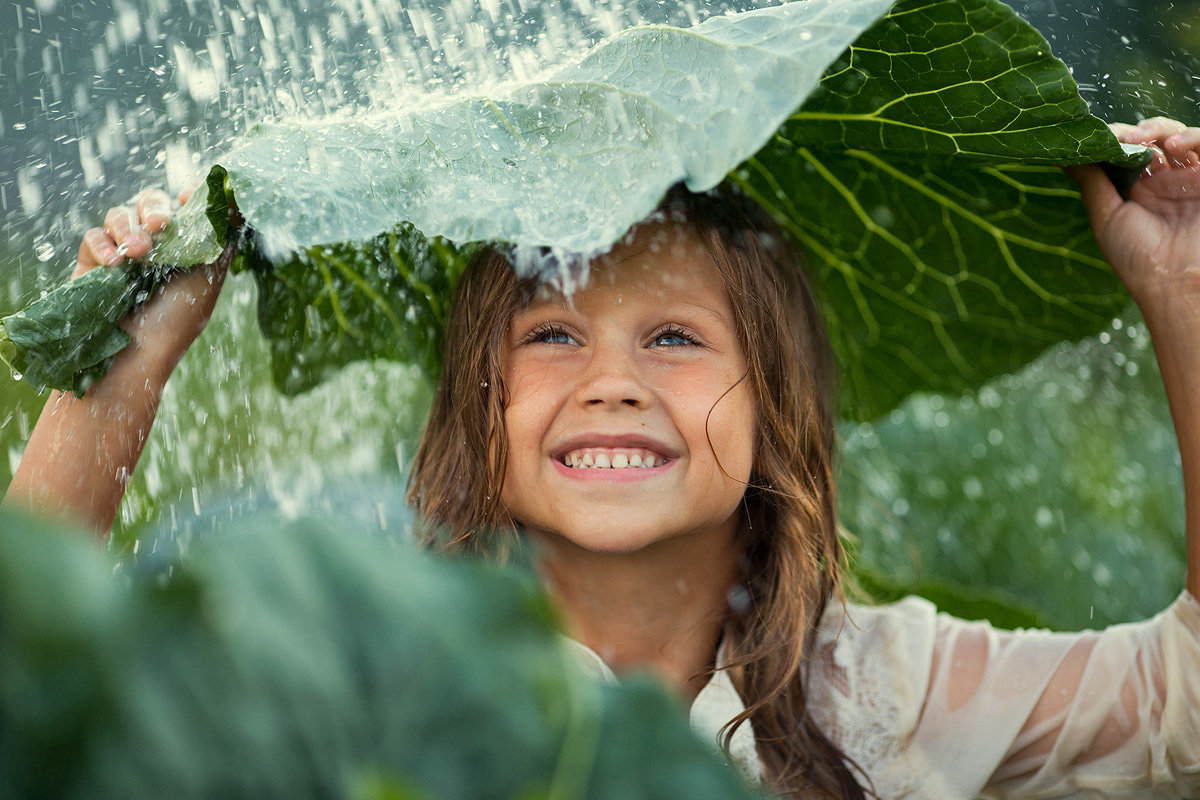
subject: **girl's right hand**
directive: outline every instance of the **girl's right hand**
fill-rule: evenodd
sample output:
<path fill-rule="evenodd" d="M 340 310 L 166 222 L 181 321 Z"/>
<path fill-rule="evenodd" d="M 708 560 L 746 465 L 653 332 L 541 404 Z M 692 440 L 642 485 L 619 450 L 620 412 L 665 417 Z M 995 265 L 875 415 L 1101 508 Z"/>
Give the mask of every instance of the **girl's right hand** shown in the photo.
<path fill-rule="evenodd" d="M 211 315 L 225 278 L 229 259 L 223 257 L 213 264 L 197 267 L 170 278 L 156 296 L 133 312 L 120 326 L 134 338 L 131 350 L 141 356 L 160 361 L 170 370 L 204 328 Z M 85 233 L 80 247 L 77 265 L 72 277 L 76 277 L 96 267 L 112 267 L 124 263 L 127 258 L 140 258 L 151 252 L 152 236 L 164 230 L 171 217 L 172 209 L 168 195 L 160 189 L 149 189 L 138 194 L 132 206 L 119 206 L 108 210 L 102 227 L 90 229 Z M 187 202 L 191 189 L 180 192 L 180 203 Z"/>
<path fill-rule="evenodd" d="M 236 245 L 229 245 L 216 264 L 193 268 L 173 276 L 155 296 L 120 323 L 134 340 L 116 356 L 108 373 L 80 398 L 55 391 L 45 405 L 2 502 L 53 516 L 61 514 L 103 535 L 107 535 L 150 432 L 166 382 L 185 351 L 197 337 L 211 315 Z M 139 258 L 150 252 L 152 234 L 163 231 L 170 217 L 170 201 L 160 189 L 140 193 L 131 207 L 119 207 L 107 213 L 103 227 L 87 231 L 80 249 L 76 276 L 94 268 L 116 267 L 128 257 Z M 233 225 L 242 222 L 234 210 Z"/>

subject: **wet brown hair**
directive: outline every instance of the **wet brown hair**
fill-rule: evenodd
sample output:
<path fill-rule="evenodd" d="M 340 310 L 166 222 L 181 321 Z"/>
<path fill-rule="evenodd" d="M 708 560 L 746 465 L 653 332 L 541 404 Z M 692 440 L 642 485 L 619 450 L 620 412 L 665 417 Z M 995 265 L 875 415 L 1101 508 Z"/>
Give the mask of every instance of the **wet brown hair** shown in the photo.
<path fill-rule="evenodd" d="M 745 497 L 741 539 L 743 579 L 748 601 L 728 616 L 725 638 L 728 671 L 745 703 L 745 711 L 725 726 L 725 743 L 739 725 L 751 721 L 773 790 L 794 797 L 864 798 L 852 765 L 817 727 L 807 709 L 806 667 L 819 621 L 830 598 L 843 599 L 841 573 L 844 553 L 837 533 L 833 476 L 835 367 L 826 332 L 798 254 L 767 215 L 751 202 L 728 192 L 695 195 L 677 187 L 667 197 L 656 215 L 685 226 L 711 253 L 728 290 L 758 415 L 757 449 Z M 444 534 L 449 548 L 494 552 L 517 526 L 499 501 L 508 457 L 502 360 L 509 321 L 534 293 L 537 281 L 517 278 L 504 254 L 493 250 L 479 254 L 465 272 L 452 300 L 443 373 L 410 477 L 409 503 Z"/>

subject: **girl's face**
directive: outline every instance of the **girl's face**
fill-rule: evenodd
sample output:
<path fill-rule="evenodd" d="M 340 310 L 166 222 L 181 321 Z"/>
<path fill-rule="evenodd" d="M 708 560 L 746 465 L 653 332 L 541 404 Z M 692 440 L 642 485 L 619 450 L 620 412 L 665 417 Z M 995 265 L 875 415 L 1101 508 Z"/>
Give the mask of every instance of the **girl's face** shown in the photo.
<path fill-rule="evenodd" d="M 678 536 L 735 536 L 738 510 L 751 470 L 755 443 L 756 411 L 724 281 L 707 249 L 679 227 L 654 224 L 594 264 L 589 285 L 568 299 L 547 291 L 516 315 L 509 330 L 504 370 L 510 400 L 505 412 L 509 455 L 501 501 L 516 520 L 530 531 L 559 536 L 591 552 L 629 553 Z"/>

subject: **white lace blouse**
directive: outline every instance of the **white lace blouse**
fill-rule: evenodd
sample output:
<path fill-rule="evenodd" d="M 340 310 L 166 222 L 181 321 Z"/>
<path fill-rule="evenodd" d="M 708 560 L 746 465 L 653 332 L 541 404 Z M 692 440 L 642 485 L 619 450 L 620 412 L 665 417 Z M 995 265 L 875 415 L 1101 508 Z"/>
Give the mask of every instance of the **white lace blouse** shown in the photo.
<path fill-rule="evenodd" d="M 831 603 L 820 628 L 809 676 L 811 714 L 826 735 L 860 766 L 881 798 L 945 800 L 987 798 L 1200 798 L 1200 603 L 1185 592 L 1165 611 L 1147 622 L 1114 626 L 1102 631 L 1066 634 L 1037 631 L 999 632 L 986 623 L 966 622 L 938 612 L 919 597 L 877 607 L 850 604 L 845 617 L 839 604 Z M 745 708 L 725 673 L 718 670 L 689 710 L 693 729 L 716 747 L 719 728 Z M 736 732 L 727 757 L 751 780 L 761 780 L 762 772 L 749 724 Z M 596 654 L 574 641 L 571 645 L 582 667 L 606 681 L 616 678 Z"/>

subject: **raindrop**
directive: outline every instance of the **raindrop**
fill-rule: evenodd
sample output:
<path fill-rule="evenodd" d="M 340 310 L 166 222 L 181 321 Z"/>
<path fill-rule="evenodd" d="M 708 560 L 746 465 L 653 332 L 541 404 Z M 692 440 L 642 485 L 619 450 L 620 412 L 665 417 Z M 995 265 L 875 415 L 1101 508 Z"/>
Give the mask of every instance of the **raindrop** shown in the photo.
<path fill-rule="evenodd" d="M 886 206 L 880 205 L 871 210 L 870 215 L 873 221 L 879 226 L 883 228 L 889 228 L 895 223 L 895 215 L 893 211 Z"/>
<path fill-rule="evenodd" d="M 16 176 L 18 195 L 24 213 L 28 216 L 32 216 L 40 210 L 43 200 L 42 190 L 39 184 L 33 180 L 33 169 L 29 168 L 18 169 Z"/>
<path fill-rule="evenodd" d="M 44 263 L 49 261 L 56 255 L 56 248 L 51 242 L 45 239 L 41 239 L 35 242 L 34 252 L 38 260 Z"/>
<path fill-rule="evenodd" d="M 747 588 L 741 584 L 736 584 L 728 590 L 726 598 L 730 610 L 739 615 L 744 615 L 750 612 L 753 607 L 753 600 Z"/>

